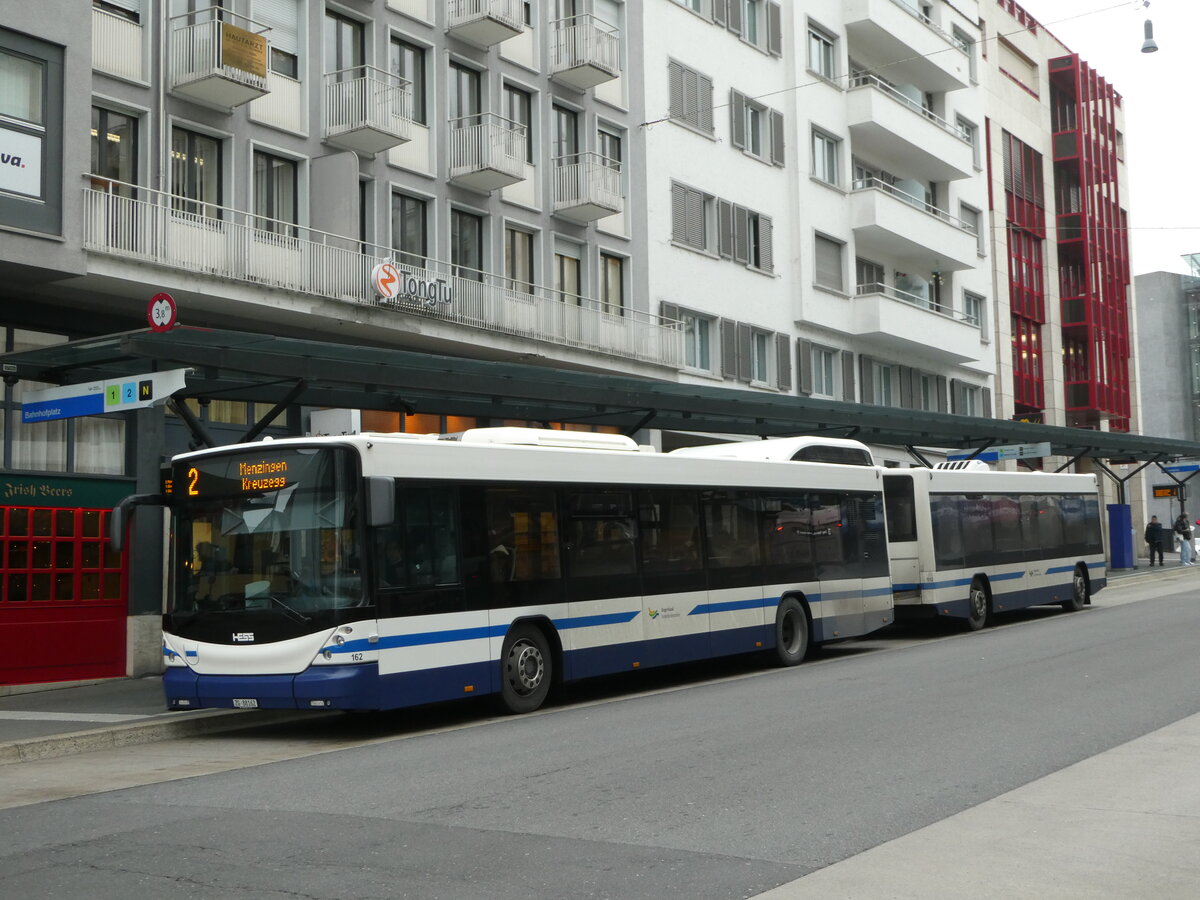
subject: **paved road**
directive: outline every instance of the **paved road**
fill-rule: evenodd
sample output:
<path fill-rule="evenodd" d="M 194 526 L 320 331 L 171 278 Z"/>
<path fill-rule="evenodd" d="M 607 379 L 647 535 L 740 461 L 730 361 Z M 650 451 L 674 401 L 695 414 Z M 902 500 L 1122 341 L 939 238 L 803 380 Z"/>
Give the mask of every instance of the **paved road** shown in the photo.
<path fill-rule="evenodd" d="M 227 772 L 0 812 L 0 828 L 9 837 L 0 851 L 0 895 L 156 898 L 178 891 L 194 897 L 748 897 L 941 820 L 1046 775 L 1199 711 L 1194 636 L 1200 626 L 1200 601 L 1191 589 L 1144 601 L 1147 588 L 1115 596 L 1078 615 L 1048 613 L 976 635 L 955 636 L 884 651 L 831 652 L 824 661 L 785 672 L 742 667 L 713 667 L 720 680 L 684 683 L 660 694 L 622 695 L 589 689 L 574 696 L 585 701 L 524 719 L 466 720 L 459 712 L 439 713 L 441 727 L 396 739 L 396 720 L 352 726 L 377 744 Z M 264 760 L 279 752 L 276 742 L 308 744 L 312 735 L 197 738 L 181 751 L 173 778 L 223 764 L 247 766 L 262 745 Z M 94 770 L 100 753 L 72 759 Z M 310 725 L 338 748 L 329 725 Z M 126 766 L 146 747 L 122 752 Z M 85 767 L 77 775 L 82 791 L 90 776 Z M 1086 835 L 1054 836 L 1063 841 L 1086 840 Z"/>

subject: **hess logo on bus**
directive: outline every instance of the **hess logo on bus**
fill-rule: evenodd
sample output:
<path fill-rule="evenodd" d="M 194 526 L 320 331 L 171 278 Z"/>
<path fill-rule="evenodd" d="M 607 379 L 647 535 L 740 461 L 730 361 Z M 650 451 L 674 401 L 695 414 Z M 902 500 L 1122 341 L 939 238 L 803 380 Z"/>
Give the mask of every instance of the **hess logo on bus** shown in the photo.
<path fill-rule="evenodd" d="M 250 632 L 236 632 L 232 634 L 232 640 L 235 642 L 254 642 L 255 638 L 254 633 Z"/>

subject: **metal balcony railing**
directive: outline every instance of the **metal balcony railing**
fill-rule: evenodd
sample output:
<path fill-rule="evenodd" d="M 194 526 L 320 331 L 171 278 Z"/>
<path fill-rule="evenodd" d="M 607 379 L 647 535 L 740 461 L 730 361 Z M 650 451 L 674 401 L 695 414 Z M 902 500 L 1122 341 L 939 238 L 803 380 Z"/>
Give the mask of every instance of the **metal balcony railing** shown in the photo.
<path fill-rule="evenodd" d="M 410 82 L 396 74 L 368 65 L 361 65 L 325 74 L 325 100 L 326 138 L 351 143 L 350 136 L 358 132 L 373 132 L 381 136 L 370 143 L 384 149 L 410 139 L 412 122 Z"/>
<path fill-rule="evenodd" d="M 143 47 L 143 28 L 141 24 L 108 11 L 93 7 L 92 14 L 92 60 L 93 68 L 133 80 L 145 81 Z"/>
<path fill-rule="evenodd" d="M 978 318 L 944 304 L 935 303 L 931 298 L 904 291 L 882 283 L 865 283 L 856 286 L 856 296 L 882 295 L 939 316 L 975 327 L 980 327 L 980 322 Z"/>
<path fill-rule="evenodd" d="M 932 122 L 946 132 L 968 144 L 972 143 L 969 133 L 945 120 L 916 101 L 902 93 L 893 86 L 872 73 L 858 73 L 850 77 L 850 89 L 868 86 L 872 87 L 882 92 L 892 99 L 902 104 Z"/>
<path fill-rule="evenodd" d="M 481 113 L 451 120 L 449 124 L 450 156 L 450 177 L 456 178 L 467 174 L 491 170 L 510 176 L 507 183 L 524 178 L 524 168 L 527 156 L 526 127 L 522 124 L 492 113 Z"/>
<path fill-rule="evenodd" d="M 915 208 L 973 236 L 977 236 L 977 229 L 975 225 L 933 205 L 925 200 L 901 190 L 893 185 L 874 177 L 854 179 L 852 192 L 871 190 L 880 191 L 906 203 Z"/>
<path fill-rule="evenodd" d="M 84 190 L 84 246 L 89 251 L 182 271 L 198 278 L 208 277 L 261 285 L 358 305 L 391 307 L 398 313 L 420 316 L 493 333 L 510 335 L 680 369 L 684 359 L 684 337 L 681 322 L 633 309 L 613 310 L 597 299 L 562 294 L 545 287 L 436 260 L 408 257 L 390 248 L 363 243 L 353 239 L 125 183 L 87 178 L 90 183 Z M 405 289 L 394 301 L 384 301 L 374 292 L 372 270 L 380 261 L 394 261 Z M 465 334 L 464 341 L 479 341 Z"/>
<path fill-rule="evenodd" d="M 590 151 L 553 159 L 554 210 L 558 212 L 578 211 L 580 215 L 591 218 L 599 218 L 619 212 L 624 208 L 621 190 L 621 163 Z"/>
<path fill-rule="evenodd" d="M 491 19 L 499 22 L 518 33 L 522 30 L 524 22 L 524 0 L 448 0 L 446 27 L 452 31 L 486 19 Z"/>
<path fill-rule="evenodd" d="M 586 67 L 601 70 L 612 78 L 620 76 L 620 35 L 617 29 L 592 15 L 586 14 L 552 21 L 550 42 L 551 74 L 559 74 Z"/>
<path fill-rule="evenodd" d="M 171 89 L 188 94 L 204 101 L 231 107 L 247 102 L 267 92 L 266 61 L 270 53 L 268 45 L 263 56 L 261 74 L 229 63 L 226 38 L 234 40 L 248 32 L 257 36 L 265 35 L 270 30 L 266 26 L 218 7 L 213 6 L 172 17 L 170 21 L 170 51 L 169 68 Z"/>
<path fill-rule="evenodd" d="M 893 0 L 891 2 L 922 23 L 945 40 L 952 46 L 965 54 L 969 54 L 969 48 L 951 33 L 946 31 L 939 26 L 928 16 L 902 0 Z"/>

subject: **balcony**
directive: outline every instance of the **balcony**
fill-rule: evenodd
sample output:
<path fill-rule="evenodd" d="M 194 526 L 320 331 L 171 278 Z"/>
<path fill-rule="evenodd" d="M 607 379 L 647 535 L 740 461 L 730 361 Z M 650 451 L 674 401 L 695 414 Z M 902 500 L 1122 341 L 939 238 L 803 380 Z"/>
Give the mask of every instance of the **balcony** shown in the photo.
<path fill-rule="evenodd" d="M 983 360 L 985 355 L 979 323 L 971 320 L 959 311 L 934 304 L 931 300 L 882 284 L 865 284 L 857 287 L 852 307 L 851 333 L 859 337 L 863 344 L 891 353 L 910 353 L 956 365 Z"/>
<path fill-rule="evenodd" d="M 550 51 L 550 73 L 554 79 L 580 92 L 620 77 L 620 35 L 617 29 L 591 15 L 580 15 L 551 22 Z"/>
<path fill-rule="evenodd" d="M 555 159 L 553 163 L 553 214 L 582 223 L 586 223 L 622 212 L 624 206 L 621 190 L 621 174 L 620 163 L 593 152 L 585 152 Z"/>
<path fill-rule="evenodd" d="M 975 163 L 974 149 L 968 136 L 953 125 L 923 107 L 921 103 L 874 75 L 864 73 L 852 77 L 847 98 L 848 120 L 854 153 L 889 164 L 888 168 L 911 173 L 925 181 L 951 181 L 972 177 Z"/>
<path fill-rule="evenodd" d="M 406 142 L 410 139 L 412 124 L 410 82 L 396 75 L 369 65 L 362 65 L 327 74 L 325 78 L 325 139 L 328 143 L 366 155 L 378 153 Z"/>
<path fill-rule="evenodd" d="M 291 295 L 326 298 L 352 306 L 376 308 L 381 325 L 394 320 L 397 331 L 412 330 L 410 316 L 425 320 L 421 333 L 437 336 L 440 322 L 442 339 L 479 345 L 481 330 L 676 369 L 683 366 L 684 336 L 679 322 L 635 310 L 610 308 L 591 298 L 561 295 L 542 287 L 430 259 L 397 263 L 403 290 L 394 300 L 382 301 L 373 288 L 372 268 L 395 253 L 389 248 L 363 245 L 360 241 L 124 183 L 106 182 L 107 189 L 84 188 L 84 246 L 89 252 L 183 273 L 200 292 L 219 293 L 223 280 L 278 289 L 268 302 L 283 305 Z M 133 277 L 154 279 L 154 274 L 141 270 Z"/>
<path fill-rule="evenodd" d="M 169 87 L 172 93 L 213 108 L 229 111 L 268 93 L 267 68 L 269 49 L 264 26 L 216 7 L 172 17 L 170 21 Z M 236 26 L 226 19 L 242 22 L 246 28 Z M 194 23 L 197 16 L 205 20 Z"/>
<path fill-rule="evenodd" d="M 122 16 L 94 7 L 92 11 L 92 63 L 95 70 L 139 82 L 146 82 L 143 47 L 143 26 Z"/>
<path fill-rule="evenodd" d="M 524 16 L 522 0 L 449 0 L 447 7 L 447 34 L 485 49 L 522 33 Z"/>
<path fill-rule="evenodd" d="M 973 269 L 979 265 L 977 234 L 973 226 L 923 200 L 876 178 L 867 178 L 854 181 L 851 197 L 851 223 L 860 255 L 867 249 L 885 257 L 920 260 L 931 269 L 935 261 L 941 270 L 950 271 Z"/>
<path fill-rule="evenodd" d="M 967 49 L 955 38 L 904 0 L 845 0 L 845 18 L 848 44 L 852 56 L 870 60 L 874 66 L 886 66 L 896 82 L 920 85 L 926 90 L 951 91 L 966 88 L 970 83 L 970 59 Z"/>
<path fill-rule="evenodd" d="M 494 114 L 487 113 L 451 120 L 449 134 L 450 156 L 450 182 L 478 191 L 488 192 L 519 182 L 525 178 L 526 146 L 526 130 L 525 126 Z"/>

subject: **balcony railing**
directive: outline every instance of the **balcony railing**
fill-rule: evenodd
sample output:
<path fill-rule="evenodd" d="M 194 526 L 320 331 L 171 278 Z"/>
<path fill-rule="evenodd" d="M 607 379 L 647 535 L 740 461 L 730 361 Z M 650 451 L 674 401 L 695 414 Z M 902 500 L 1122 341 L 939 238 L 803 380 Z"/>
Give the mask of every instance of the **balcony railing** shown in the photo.
<path fill-rule="evenodd" d="M 853 192 L 869 190 L 877 190 L 894 197 L 940 220 L 973 236 L 977 235 L 977 230 L 975 225 L 937 207 L 925 200 L 917 197 L 897 188 L 893 185 L 874 177 L 854 179 L 853 186 Z"/>
<path fill-rule="evenodd" d="M 681 323 L 637 310 L 609 308 L 602 301 L 558 293 L 543 287 L 430 259 L 407 259 L 389 248 L 363 244 L 356 240 L 120 182 L 106 182 L 106 189 L 84 188 L 84 243 L 86 250 L 183 271 L 198 277 L 211 276 L 364 306 L 386 306 L 400 314 L 420 316 L 456 325 L 675 368 L 683 366 L 684 340 Z M 393 301 L 382 301 L 373 288 L 372 269 L 382 260 L 395 260 L 405 290 Z M 478 342 L 478 337 L 463 335 L 463 342 Z"/>
<path fill-rule="evenodd" d="M 554 212 L 559 215 L 586 222 L 616 214 L 624 210 L 621 189 L 621 165 L 619 161 L 608 159 L 593 151 L 557 158 L 553 162 Z"/>
<path fill-rule="evenodd" d="M 948 319 L 976 327 L 981 326 L 978 318 L 944 304 L 936 303 L 933 299 L 898 289 L 882 283 L 865 283 L 856 286 L 856 296 L 882 295 Z"/>
<path fill-rule="evenodd" d="M 412 123 L 410 82 L 393 73 L 366 64 L 330 73 L 325 76 L 325 138 L 331 143 L 366 154 L 377 153 L 410 140 Z"/>
<path fill-rule="evenodd" d="M 943 130 L 970 145 L 971 141 L 970 135 L 964 130 L 950 123 L 926 108 L 921 104 L 902 93 L 893 86 L 874 74 L 864 72 L 852 75 L 850 81 L 850 88 L 869 86 L 881 91 L 892 99 L 899 102 L 933 123 Z"/>
<path fill-rule="evenodd" d="M 969 54 L 969 48 L 962 43 L 957 37 L 941 28 L 928 16 L 902 0 L 891 0 L 894 4 L 924 24 L 932 31 L 947 41 L 951 45 L 965 54 Z"/>
<path fill-rule="evenodd" d="M 215 6 L 173 17 L 170 21 L 170 87 L 172 91 L 208 105 L 226 109 L 232 109 L 267 93 L 267 62 L 270 50 L 264 35 L 269 29 L 251 20 Z"/>
<path fill-rule="evenodd" d="M 553 77 L 579 90 L 584 90 L 620 76 L 620 35 L 617 29 L 591 15 L 580 15 L 551 22 L 550 55 L 550 71 Z"/>
<path fill-rule="evenodd" d="M 524 125 L 491 113 L 484 113 L 450 120 L 450 179 L 458 184 L 478 190 L 491 191 L 523 180 L 525 176 L 527 137 Z"/>
<path fill-rule="evenodd" d="M 145 81 L 142 24 L 93 6 L 92 15 L 92 64 L 95 69 L 136 81 Z"/>
<path fill-rule="evenodd" d="M 522 33 L 524 22 L 524 0 L 447 0 L 447 31 L 456 37 L 486 48 Z"/>

